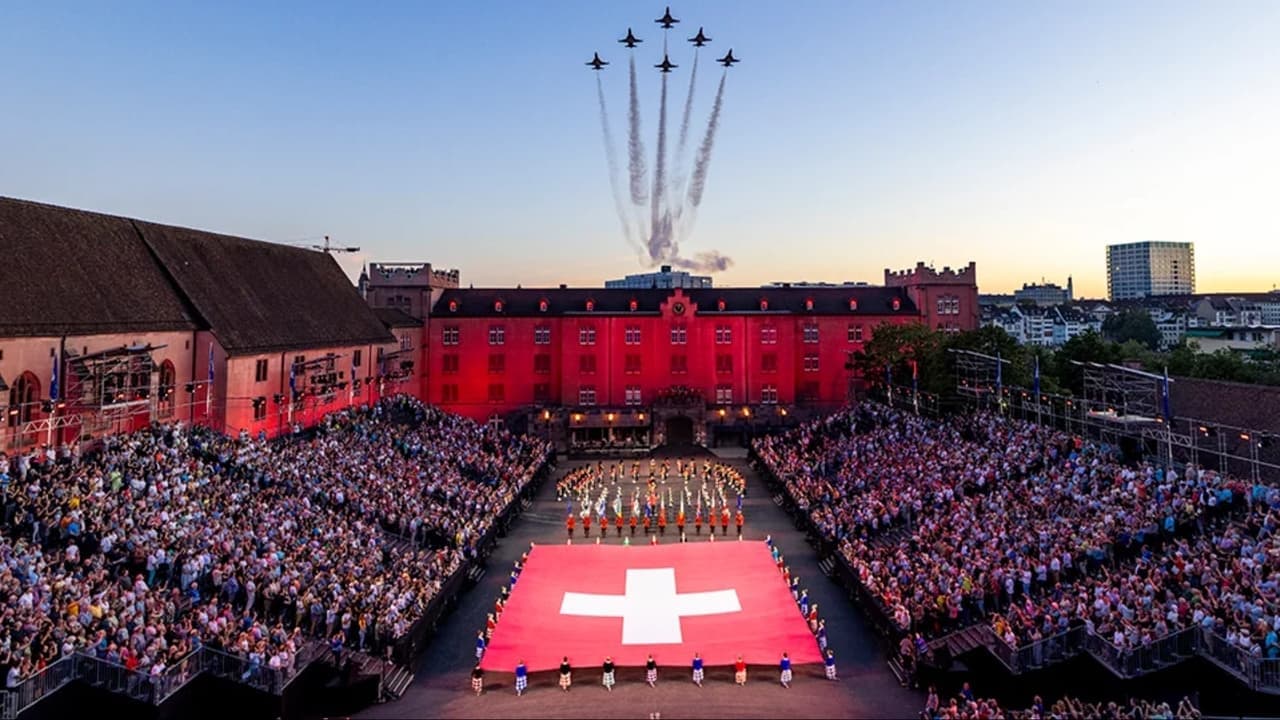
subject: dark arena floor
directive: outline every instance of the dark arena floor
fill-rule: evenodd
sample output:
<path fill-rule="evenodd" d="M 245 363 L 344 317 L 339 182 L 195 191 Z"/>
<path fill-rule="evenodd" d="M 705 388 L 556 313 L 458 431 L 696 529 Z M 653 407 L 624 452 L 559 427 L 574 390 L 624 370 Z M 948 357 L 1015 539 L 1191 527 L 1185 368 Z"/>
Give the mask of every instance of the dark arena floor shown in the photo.
<path fill-rule="evenodd" d="M 817 556 L 786 514 L 767 496 L 762 479 L 741 460 L 721 460 L 741 466 L 747 476 L 748 496 L 744 504 L 746 539 L 762 540 L 770 534 L 821 609 L 838 662 L 839 681 L 826 681 L 821 665 L 797 667 L 790 690 L 780 686 L 776 667 L 750 667 L 745 688 L 733 685 L 732 668 L 709 668 L 702 688 L 693 685 L 687 668 L 662 668 L 656 689 L 645 685 L 643 668 L 618 669 L 618 684 L 610 693 L 601 685 L 600 670 L 594 665 L 575 668 L 572 691 L 561 691 L 556 672 L 531 674 L 528 691 L 517 697 L 511 674 L 487 673 L 484 693 L 477 698 L 470 688 L 470 672 L 474 664 L 474 639 L 507 576 L 507 571 L 531 542 L 565 542 L 564 505 L 555 500 L 555 482 L 545 482 L 532 507 L 518 518 L 489 560 L 489 572 L 460 601 L 458 609 L 446 619 L 420 661 L 415 681 L 399 701 L 370 707 L 357 716 L 367 718 L 652 718 L 716 717 L 727 718 L 914 718 L 925 703 L 923 693 L 901 687 L 887 666 L 881 642 L 838 586 L 820 572 Z M 555 480 L 581 463 L 570 462 L 560 465 Z"/>

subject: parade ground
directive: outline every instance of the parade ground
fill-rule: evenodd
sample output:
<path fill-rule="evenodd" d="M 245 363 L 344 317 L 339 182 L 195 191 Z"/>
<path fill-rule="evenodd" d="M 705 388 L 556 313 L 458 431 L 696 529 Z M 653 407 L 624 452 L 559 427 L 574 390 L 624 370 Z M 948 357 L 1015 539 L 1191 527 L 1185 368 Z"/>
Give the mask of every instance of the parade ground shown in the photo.
<path fill-rule="evenodd" d="M 517 697 L 512 672 L 487 671 L 483 695 L 471 693 L 471 671 L 475 664 L 475 638 L 517 559 L 534 543 L 565 545 L 565 504 L 557 500 L 554 480 L 584 463 L 576 461 L 562 463 L 553 478 L 543 485 L 531 508 L 518 518 L 490 559 L 486 575 L 460 601 L 457 609 L 445 620 L 418 665 L 415 681 L 399 701 L 367 708 L 359 718 L 553 718 L 570 717 L 615 718 L 677 718 L 710 716 L 740 718 L 899 718 L 916 716 L 925 703 L 923 693 L 902 688 L 886 665 L 883 645 L 842 591 L 819 571 L 817 556 L 790 518 L 771 500 L 760 477 L 740 458 L 720 460 L 737 466 L 747 478 L 744 542 L 761 542 L 768 534 L 783 552 L 785 560 L 820 607 L 837 660 L 839 681 L 827 681 L 821 664 L 797 664 L 790 690 L 781 687 L 776 659 L 768 665 L 750 665 L 746 686 L 735 686 L 732 667 L 709 665 L 702 688 L 692 684 L 688 658 L 662 661 L 656 689 L 644 684 L 644 667 L 619 666 L 616 685 L 610 693 L 601 685 L 601 666 L 606 650 L 583 657 L 580 650 L 573 651 L 573 684 L 569 693 L 559 689 L 557 670 L 536 671 L 530 662 L 529 688 Z M 554 646 L 529 649 L 528 655 L 569 653 Z M 522 574 L 507 609 L 514 607 L 527 577 Z M 699 537 L 686 532 L 690 543 L 709 543 L 705 529 Z M 661 539 L 664 544 L 679 543 L 673 527 Z M 730 530 L 729 537 L 717 536 L 715 543 L 738 543 Z M 621 540 L 612 534 L 604 543 L 621 546 Z M 735 633 L 730 623 L 720 632 Z M 574 543 L 583 544 L 580 529 Z M 593 587 L 589 577 L 582 587 Z M 643 552 L 651 548 L 630 547 Z"/>

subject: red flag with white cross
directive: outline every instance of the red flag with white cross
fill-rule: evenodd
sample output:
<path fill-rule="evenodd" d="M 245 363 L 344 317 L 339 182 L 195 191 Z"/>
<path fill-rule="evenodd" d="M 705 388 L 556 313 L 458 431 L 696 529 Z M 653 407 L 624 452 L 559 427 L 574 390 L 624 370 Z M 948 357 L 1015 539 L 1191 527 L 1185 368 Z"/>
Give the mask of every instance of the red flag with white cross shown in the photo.
<path fill-rule="evenodd" d="M 533 548 L 483 658 L 482 668 L 509 673 L 522 658 L 530 671 L 555 669 L 566 654 L 575 666 L 596 665 L 607 655 L 619 666 L 642 666 L 650 653 L 663 666 L 686 666 L 697 651 L 708 666 L 733 664 L 739 654 L 750 664 L 773 664 L 787 651 L 795 664 L 822 662 L 816 643 L 763 542 L 705 543 L 634 546 L 604 545 L 544 545 Z"/>

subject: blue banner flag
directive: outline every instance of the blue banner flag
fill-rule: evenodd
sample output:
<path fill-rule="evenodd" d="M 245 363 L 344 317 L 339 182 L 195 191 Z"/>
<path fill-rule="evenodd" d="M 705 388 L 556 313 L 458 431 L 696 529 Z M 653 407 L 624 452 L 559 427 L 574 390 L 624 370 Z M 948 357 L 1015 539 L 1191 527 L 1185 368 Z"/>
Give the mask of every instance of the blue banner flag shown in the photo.
<path fill-rule="evenodd" d="M 1166 367 L 1163 374 L 1161 392 L 1162 408 L 1162 412 L 1166 422 L 1171 422 L 1173 418 L 1170 401 L 1169 383 L 1170 383 L 1168 372 Z"/>
<path fill-rule="evenodd" d="M 1040 365 L 1039 356 L 1035 355 L 1035 360 L 1033 380 L 1033 391 L 1037 402 L 1039 402 L 1041 390 L 1040 377 Z"/>
<path fill-rule="evenodd" d="M 996 373 L 997 394 L 1002 396 L 1002 389 L 1003 385 L 1002 378 L 1002 362 L 1000 354 L 997 352 L 996 361 L 997 362 Z"/>
<path fill-rule="evenodd" d="M 50 387 L 50 399 L 54 401 L 58 401 L 60 392 L 59 383 L 60 352 L 55 350 L 52 368 Z"/>
<path fill-rule="evenodd" d="M 215 378 L 214 359 L 214 346 L 212 340 L 209 345 L 207 369 L 207 381 L 211 384 L 213 383 Z"/>

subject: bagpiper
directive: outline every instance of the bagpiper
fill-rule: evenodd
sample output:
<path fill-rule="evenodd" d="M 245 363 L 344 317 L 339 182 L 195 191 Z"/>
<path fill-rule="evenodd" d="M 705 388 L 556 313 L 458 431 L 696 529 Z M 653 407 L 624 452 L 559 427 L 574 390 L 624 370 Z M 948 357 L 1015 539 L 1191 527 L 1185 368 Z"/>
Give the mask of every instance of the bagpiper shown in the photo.
<path fill-rule="evenodd" d="M 649 654 L 646 663 L 646 683 L 652 688 L 656 687 L 657 673 L 657 665 L 652 655 Z"/>
<path fill-rule="evenodd" d="M 476 650 L 475 654 L 478 661 L 481 659 L 484 653 L 486 646 L 485 632 L 482 630 L 477 632 L 476 645 Z"/>
<path fill-rule="evenodd" d="M 559 684 L 563 691 L 568 692 L 571 685 L 571 666 L 566 655 L 564 656 L 560 665 L 559 672 Z"/>
<path fill-rule="evenodd" d="M 471 675 L 472 681 L 472 688 L 475 694 L 478 696 L 483 692 L 483 670 L 478 663 L 473 670 Z"/>
<path fill-rule="evenodd" d="M 692 675 L 693 683 L 701 688 L 704 676 L 703 659 L 701 658 L 699 653 L 695 653 L 692 662 Z"/>
<path fill-rule="evenodd" d="M 837 677 L 834 654 L 833 650 L 828 649 L 826 652 L 826 656 L 824 661 L 825 667 L 826 679 L 835 681 Z"/>
<path fill-rule="evenodd" d="M 611 658 L 607 656 L 604 660 L 603 664 L 602 681 L 603 684 L 610 693 L 615 683 L 615 666 Z"/>
<path fill-rule="evenodd" d="M 787 653 L 783 652 L 780 662 L 780 682 L 783 687 L 789 689 L 790 683 L 792 679 L 791 661 Z"/>

